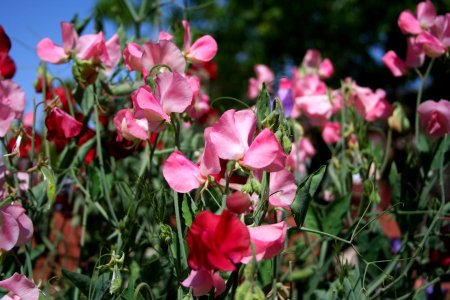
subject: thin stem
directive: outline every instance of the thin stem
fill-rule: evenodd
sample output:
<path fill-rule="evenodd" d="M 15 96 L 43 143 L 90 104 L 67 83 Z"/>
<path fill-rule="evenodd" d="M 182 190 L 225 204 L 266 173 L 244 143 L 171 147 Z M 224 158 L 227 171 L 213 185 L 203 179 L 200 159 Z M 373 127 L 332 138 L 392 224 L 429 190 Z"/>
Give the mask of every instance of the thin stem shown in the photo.
<path fill-rule="evenodd" d="M 187 263 L 186 254 L 184 245 L 183 236 L 181 225 L 181 222 L 179 210 L 179 204 L 178 193 L 175 191 L 173 191 L 174 201 L 174 205 L 176 220 L 177 230 L 178 240 L 180 248 L 182 263 L 184 267 Z"/>
<path fill-rule="evenodd" d="M 384 157 L 382 163 L 380 171 L 380 174 L 384 174 L 383 173 L 387 165 L 389 159 L 391 146 L 392 140 L 392 129 L 389 128 L 387 137 L 387 141 L 385 149 Z"/>
<path fill-rule="evenodd" d="M 324 232 L 310 228 L 308 228 L 303 226 L 299 229 L 302 231 L 313 233 L 323 236 L 329 237 L 336 240 L 340 241 L 347 244 L 351 244 L 351 241 L 346 240 L 337 236 Z"/>
<path fill-rule="evenodd" d="M 416 144 L 418 143 L 417 138 L 418 140 L 419 128 L 419 114 L 417 108 L 419 107 L 422 97 L 422 96 L 426 81 L 428 77 L 434 62 L 434 58 L 433 60 L 432 58 L 429 64 L 423 77 L 421 77 L 421 84 L 419 88 L 416 100 L 416 105 L 415 124 L 415 132 Z"/>

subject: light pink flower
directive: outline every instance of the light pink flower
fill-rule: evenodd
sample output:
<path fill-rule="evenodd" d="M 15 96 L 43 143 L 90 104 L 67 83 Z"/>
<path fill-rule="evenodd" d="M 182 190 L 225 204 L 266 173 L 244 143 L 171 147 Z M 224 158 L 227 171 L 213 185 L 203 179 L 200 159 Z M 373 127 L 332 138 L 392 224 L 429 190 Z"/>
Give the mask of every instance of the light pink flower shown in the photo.
<path fill-rule="evenodd" d="M 236 111 L 234 110 L 227 110 L 213 126 L 210 134 L 211 140 L 215 147 L 218 155 L 221 159 L 233 160 L 237 161 L 246 167 L 252 170 L 264 170 L 270 172 L 275 172 L 284 169 L 286 157 L 282 149 L 280 144 L 273 133 L 269 129 L 265 129 L 261 132 L 253 139 L 256 128 L 256 117 L 253 111 L 249 110 Z"/>
<path fill-rule="evenodd" d="M 393 108 L 391 104 L 385 99 L 386 94 L 384 90 L 378 88 L 374 93 L 370 88 L 358 86 L 354 81 L 352 84 L 352 102 L 354 105 L 357 112 L 367 121 L 371 122 L 380 119 L 385 119 L 389 117 L 393 112 Z"/>
<path fill-rule="evenodd" d="M 220 162 L 213 144 L 211 143 L 210 136 L 210 130 L 208 127 L 205 131 L 205 147 L 198 164 L 195 164 L 184 156 L 180 151 L 173 152 L 168 158 L 163 165 L 163 176 L 172 189 L 180 193 L 186 193 L 201 186 L 207 182 L 209 175 L 217 174 L 221 171 Z"/>
<path fill-rule="evenodd" d="M 319 74 L 320 78 L 326 79 L 330 78 L 334 73 L 334 68 L 332 62 L 327 58 L 322 60 L 321 54 L 318 50 L 314 49 L 308 49 L 303 59 L 301 66 L 305 68 L 307 73 L 314 73 Z"/>
<path fill-rule="evenodd" d="M 263 83 L 265 83 L 267 87 L 269 92 L 271 92 L 272 86 L 275 79 L 275 76 L 272 70 L 267 66 L 262 64 L 259 64 L 254 66 L 254 70 L 256 74 L 256 78 L 250 78 L 249 81 L 248 94 L 249 98 L 254 99 L 257 97 L 262 87 Z"/>
<path fill-rule="evenodd" d="M 324 126 L 324 127 L 322 131 L 322 137 L 326 144 L 333 144 L 337 143 L 340 139 L 341 133 L 341 127 L 339 123 L 337 122 L 327 122 Z"/>
<path fill-rule="evenodd" d="M 429 31 L 420 33 L 416 39 L 416 43 L 422 46 L 427 56 L 434 58 L 440 57 L 442 55 L 447 52 L 450 45 L 450 12 L 445 15 L 436 17 L 433 25 Z"/>
<path fill-rule="evenodd" d="M 295 98 L 295 104 L 299 109 L 301 113 L 308 117 L 311 123 L 316 126 L 320 126 L 328 120 L 335 112 L 339 111 L 341 106 L 339 94 L 338 92 L 333 92 L 332 99 L 330 99 L 330 94 L 325 94 L 307 95 Z"/>
<path fill-rule="evenodd" d="M 296 172 L 298 171 L 302 174 L 306 172 L 306 167 L 310 162 L 311 158 L 317 153 L 314 147 L 309 138 L 303 136 L 296 144 L 292 144 L 291 152 L 288 157 L 286 162 L 289 170 L 292 172 Z"/>
<path fill-rule="evenodd" d="M 25 108 L 25 93 L 18 84 L 11 80 L 1 80 L 0 83 L 0 137 L 4 137 L 9 129 L 10 126 L 14 119 L 20 119 L 22 115 Z"/>
<path fill-rule="evenodd" d="M 204 115 L 210 110 L 209 101 L 209 96 L 202 93 L 200 86 L 201 86 L 200 78 L 196 76 L 186 76 L 189 82 L 193 93 L 193 97 L 191 105 L 186 110 L 190 117 L 194 119 L 198 119 Z"/>
<path fill-rule="evenodd" d="M 398 25 L 403 33 L 419 34 L 433 25 L 434 21 L 436 17 L 436 10 L 434 6 L 431 1 L 427 0 L 418 4 L 416 10 L 416 17 L 408 10 L 403 11 L 400 15 L 398 21 Z"/>
<path fill-rule="evenodd" d="M 420 104 L 418 108 L 419 115 L 422 126 L 424 127 L 428 134 L 439 137 L 444 135 L 450 133 L 450 101 L 442 99 L 439 102 L 428 100 Z"/>
<path fill-rule="evenodd" d="M 144 53 L 142 49 L 138 44 L 134 43 L 129 43 L 125 48 L 123 53 L 124 61 L 125 65 L 126 65 L 128 70 L 133 70 L 141 72 L 143 72 L 142 60 L 143 54 Z"/>
<path fill-rule="evenodd" d="M 248 227 L 251 243 L 253 244 L 255 251 L 255 258 L 257 262 L 263 259 L 269 259 L 279 254 L 284 248 L 285 241 L 286 237 L 287 228 L 287 224 L 283 221 L 275 224 L 265 225 L 260 226 L 256 227 Z M 245 264 L 249 263 L 253 258 L 253 252 L 251 246 L 246 256 L 241 259 L 241 262 Z"/>
<path fill-rule="evenodd" d="M 34 283 L 30 281 L 27 277 L 18 273 L 14 273 L 11 277 L 4 280 L 0 281 L 0 287 L 10 291 L 9 293 L 2 298 L 2 300 L 39 300 L 39 290 Z"/>
<path fill-rule="evenodd" d="M 139 118 L 143 117 L 147 118 L 149 129 L 155 132 L 159 132 L 164 129 L 166 124 L 171 122 L 170 115 L 172 113 L 183 113 L 192 102 L 192 90 L 187 79 L 177 72 L 163 72 L 155 79 L 156 85 L 154 94 L 148 86 L 143 86 L 141 87 L 131 95 L 132 100 L 135 111 L 135 117 Z"/>
<path fill-rule="evenodd" d="M 144 118 L 135 118 L 132 113 L 130 109 L 121 109 L 115 116 L 113 121 L 117 131 L 117 141 L 121 142 L 123 138 L 124 138 L 130 141 L 133 141 L 137 139 L 141 140 L 145 140 L 149 139 L 148 132 L 147 134 L 148 128 L 148 121 Z"/>
<path fill-rule="evenodd" d="M 212 270 L 201 269 L 199 270 L 191 270 L 190 275 L 180 284 L 187 288 L 192 288 L 193 292 L 193 296 L 198 297 L 203 295 L 207 295 L 213 287 L 216 289 L 215 294 L 216 297 L 224 291 L 226 287 L 225 282 L 221 276 L 217 272 L 213 272 Z"/>
<path fill-rule="evenodd" d="M 196 40 L 191 46 L 190 27 L 188 21 L 184 20 L 183 19 L 182 23 L 185 30 L 184 41 L 184 52 L 188 61 L 194 64 L 199 64 L 208 62 L 212 60 L 215 56 L 217 52 L 218 48 L 217 44 L 213 37 L 209 35 L 205 35 Z"/>
<path fill-rule="evenodd" d="M 292 204 L 294 200 L 297 187 L 296 183 L 295 178 L 290 172 L 285 169 L 277 172 L 270 173 L 270 184 L 269 191 L 270 193 L 269 202 L 272 206 L 281 207 L 286 209 L 290 209 L 290 205 Z"/>
<path fill-rule="evenodd" d="M 0 248 L 7 251 L 11 250 L 14 246 L 20 246 L 25 244 L 32 239 L 33 231 L 33 226 L 32 222 L 29 217 L 25 213 L 25 209 L 19 205 L 8 205 L 0 208 L 0 213 L 2 222 L 0 230 Z"/>
<path fill-rule="evenodd" d="M 172 72 L 177 72 L 181 74 L 184 74 L 186 66 L 186 62 L 179 48 L 172 42 L 168 40 L 161 40 L 156 43 L 151 41 L 144 43 L 142 47 L 142 56 L 141 63 L 144 70 L 144 75 L 147 76 L 154 66 L 158 65 L 166 65 L 171 68 Z M 137 71 L 142 71 L 142 69 L 134 69 Z M 164 70 L 164 68 L 160 68 L 158 69 Z"/>

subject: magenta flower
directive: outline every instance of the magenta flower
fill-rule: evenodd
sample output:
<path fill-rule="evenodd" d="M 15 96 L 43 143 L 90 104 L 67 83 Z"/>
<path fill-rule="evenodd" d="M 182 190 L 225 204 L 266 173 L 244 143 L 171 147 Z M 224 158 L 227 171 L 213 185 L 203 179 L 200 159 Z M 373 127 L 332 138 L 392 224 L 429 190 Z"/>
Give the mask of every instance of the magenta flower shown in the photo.
<path fill-rule="evenodd" d="M 227 110 L 213 126 L 211 130 L 211 140 L 214 145 L 219 157 L 228 160 L 234 160 L 246 167 L 252 170 L 262 170 L 270 172 L 275 172 L 284 169 L 286 158 L 281 146 L 274 134 L 268 129 L 264 129 L 253 139 L 256 128 L 256 115 L 250 110 L 241 110 L 243 111 Z"/>
<path fill-rule="evenodd" d="M 0 249 L 7 251 L 11 250 L 14 246 L 20 246 L 25 244 L 31 240 L 33 233 L 33 226 L 32 222 L 29 217 L 25 213 L 25 209 L 19 205 L 8 205 L 0 208 L 0 214 L 2 222 L 0 229 Z"/>
<path fill-rule="evenodd" d="M 14 119 L 20 119 L 22 115 L 25 108 L 25 93 L 18 84 L 11 80 L 1 80 L 0 83 L 0 137 L 4 137 L 9 129 L 10 126 Z"/>
<path fill-rule="evenodd" d="M 143 117 L 147 118 L 149 130 L 156 132 L 159 132 L 165 128 L 166 124 L 171 122 L 170 115 L 172 113 L 183 113 L 192 102 L 192 89 L 187 79 L 177 72 L 163 72 L 155 79 L 156 85 L 154 94 L 148 86 L 143 86 L 133 93 L 131 96 L 135 113 L 135 117 L 139 118 Z"/>
<path fill-rule="evenodd" d="M 284 248 L 287 230 L 287 225 L 284 221 L 275 224 L 265 225 L 260 226 L 256 227 L 248 227 L 251 242 L 254 246 L 255 250 L 255 258 L 257 262 L 263 259 L 269 259 L 279 254 Z M 241 260 L 242 263 L 247 264 L 253 259 L 253 254 L 251 246 L 246 254 Z"/>
<path fill-rule="evenodd" d="M 436 10 L 434 6 L 431 1 L 427 0 L 418 4 L 416 10 L 416 16 L 413 15 L 411 11 L 407 10 L 403 11 L 400 15 L 398 21 L 398 25 L 403 33 L 418 34 L 426 30 L 432 26 L 436 17 Z"/>
<path fill-rule="evenodd" d="M 205 35 L 196 40 L 191 46 L 190 27 L 188 21 L 184 20 L 183 19 L 182 24 L 185 30 L 184 41 L 184 53 L 188 61 L 194 64 L 199 64 L 208 62 L 212 60 L 215 56 L 217 52 L 218 48 L 217 44 L 213 37 L 209 35 Z"/>
<path fill-rule="evenodd" d="M 417 43 L 415 37 L 409 37 L 407 40 L 407 52 L 405 61 L 399 58 L 395 52 L 391 50 L 384 55 L 382 59 L 383 63 L 389 68 L 394 77 L 398 77 L 403 76 L 409 69 L 421 67 L 423 65 L 425 58 L 425 53 L 422 46 Z"/>
<path fill-rule="evenodd" d="M 139 140 L 145 140 L 149 139 L 148 132 L 148 121 L 144 118 L 135 118 L 132 113 L 130 109 L 121 109 L 115 116 L 113 121 L 117 131 L 117 141 L 121 142 L 123 138 L 130 141 Z"/>
<path fill-rule="evenodd" d="M 440 137 L 444 135 L 450 133 L 450 101 L 442 99 L 439 102 L 428 100 L 420 104 L 418 108 L 419 117 L 422 125 L 429 135 Z"/>
<path fill-rule="evenodd" d="M 11 291 L 1 299 L 3 300 L 39 300 L 39 290 L 34 283 L 29 280 L 28 278 L 23 275 L 15 273 L 11 277 L 4 280 L 0 281 L 0 287 Z"/>

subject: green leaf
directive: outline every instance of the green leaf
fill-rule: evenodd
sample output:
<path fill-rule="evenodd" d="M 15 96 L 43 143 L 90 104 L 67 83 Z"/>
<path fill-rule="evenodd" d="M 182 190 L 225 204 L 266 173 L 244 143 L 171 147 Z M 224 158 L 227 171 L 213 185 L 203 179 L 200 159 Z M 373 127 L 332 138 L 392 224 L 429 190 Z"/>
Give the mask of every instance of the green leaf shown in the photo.
<path fill-rule="evenodd" d="M 438 149 L 436 151 L 433 158 L 431 165 L 431 169 L 434 170 L 438 170 L 441 166 L 442 156 L 444 156 L 444 167 L 450 160 L 450 138 L 444 139 L 442 138 L 439 143 Z M 447 141 L 446 143 L 444 142 Z"/>
<path fill-rule="evenodd" d="M 96 278 L 92 280 L 94 282 L 94 286 L 92 295 L 92 299 L 96 300 L 109 299 L 112 297 L 107 297 L 111 281 L 110 282 L 109 276 L 109 272 L 105 272 Z"/>
<path fill-rule="evenodd" d="M 270 111 L 270 96 L 269 94 L 265 83 L 263 83 L 261 91 L 257 99 L 256 105 L 257 111 L 256 115 L 257 117 L 257 121 L 258 127 L 261 131 L 263 128 L 262 121 L 269 115 Z"/>
<path fill-rule="evenodd" d="M 188 227 L 190 227 L 193 221 L 193 214 L 190 207 L 189 202 L 190 202 L 186 195 L 186 194 L 183 195 L 182 208 L 182 215 L 185 222 L 185 226 Z"/>
<path fill-rule="evenodd" d="M 303 182 L 298 185 L 294 201 L 291 206 L 291 210 L 294 217 L 296 223 L 298 227 L 302 226 L 305 220 L 306 215 L 311 201 L 314 197 L 319 187 L 325 176 L 327 167 L 324 165 L 317 170 L 306 178 Z"/>
<path fill-rule="evenodd" d="M 48 210 L 51 209 L 55 200 L 56 194 L 56 180 L 53 172 L 50 167 L 45 166 L 41 166 L 40 170 L 42 173 L 47 186 L 47 196 L 48 200 L 47 207 L 46 207 Z"/>
<path fill-rule="evenodd" d="M 351 193 L 339 199 L 337 199 L 327 206 L 325 210 L 325 215 L 322 221 L 323 228 L 325 232 L 335 235 L 339 233 L 343 227 L 344 223 L 344 217 L 349 210 L 351 198 Z"/>
<path fill-rule="evenodd" d="M 91 280 L 89 276 L 74 272 L 69 271 L 65 269 L 62 269 L 62 275 L 71 281 L 73 285 L 79 289 L 85 296 L 89 296 L 89 292 L 91 283 Z"/>

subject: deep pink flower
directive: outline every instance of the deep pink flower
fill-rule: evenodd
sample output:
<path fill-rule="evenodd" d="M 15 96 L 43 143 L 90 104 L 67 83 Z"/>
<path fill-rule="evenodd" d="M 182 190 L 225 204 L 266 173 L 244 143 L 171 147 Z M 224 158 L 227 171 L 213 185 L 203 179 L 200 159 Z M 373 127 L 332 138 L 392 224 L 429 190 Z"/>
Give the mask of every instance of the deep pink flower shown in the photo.
<path fill-rule="evenodd" d="M 184 287 L 188 288 L 192 288 L 193 292 L 193 296 L 198 297 L 203 295 L 207 295 L 213 287 L 216 289 L 215 294 L 216 297 L 224 291 L 226 287 L 225 281 L 218 273 L 211 270 L 206 270 L 203 269 L 199 270 L 192 270 L 189 276 L 181 283 Z"/>
<path fill-rule="evenodd" d="M 287 230 L 287 225 L 284 221 L 275 224 L 265 225 L 260 226 L 256 227 L 247 227 L 250 234 L 251 243 L 254 245 L 255 253 L 255 258 L 257 262 L 263 259 L 269 259 L 279 254 L 284 248 Z M 242 263 L 246 264 L 250 262 L 253 258 L 253 252 L 251 246 L 246 255 L 241 260 Z"/>
<path fill-rule="evenodd" d="M 450 133 L 450 101 L 442 99 L 439 102 L 428 100 L 420 104 L 418 108 L 419 115 L 421 123 L 427 132 L 429 134 L 433 136 L 442 136 L 446 134 Z"/>
<path fill-rule="evenodd" d="M 209 270 L 232 271 L 236 269 L 235 264 L 241 261 L 244 256 L 248 253 L 250 245 L 250 238 L 249 231 L 245 225 L 233 214 L 226 210 L 220 216 L 216 215 L 209 211 L 202 211 L 197 215 L 187 233 L 187 243 L 189 248 L 188 261 L 189 267 L 194 270 L 200 270 L 204 269 Z"/>
<path fill-rule="evenodd" d="M 436 10 L 434 6 L 431 1 L 427 0 L 418 4 L 416 10 L 416 17 L 408 10 L 403 11 L 400 15 L 398 19 L 398 25 L 403 33 L 419 34 L 433 25 L 434 21 L 436 17 Z"/>
<path fill-rule="evenodd" d="M 371 122 L 380 119 L 386 119 L 393 114 L 393 108 L 391 104 L 385 99 L 386 93 L 383 89 L 378 89 L 374 92 L 370 88 L 358 86 L 354 81 L 352 84 L 352 102 L 355 107 L 356 111 L 367 121 Z"/>
<path fill-rule="evenodd" d="M 327 122 L 324 126 L 322 132 L 322 137 L 326 144 L 333 144 L 337 143 L 340 139 L 341 135 L 341 127 L 339 123 L 337 122 Z"/>
<path fill-rule="evenodd" d="M 202 93 L 200 86 L 201 85 L 200 78 L 196 76 L 187 76 L 187 80 L 189 81 L 193 94 L 192 104 L 187 108 L 186 112 L 188 113 L 190 117 L 194 119 L 198 119 L 205 115 L 210 110 L 209 101 L 209 96 Z"/>
<path fill-rule="evenodd" d="M 139 118 L 143 117 L 147 118 L 150 131 L 159 132 L 165 128 L 166 124 L 171 122 L 170 115 L 172 113 L 183 113 L 192 102 L 192 89 L 187 79 L 177 72 L 162 72 L 156 79 L 156 88 L 154 94 L 148 86 L 143 86 L 141 87 L 131 95 L 132 100 L 135 111 L 135 117 Z"/>
<path fill-rule="evenodd" d="M 144 118 L 139 119 L 134 117 L 130 109 L 121 109 L 115 116 L 113 121 L 115 126 L 118 133 L 117 135 L 117 139 L 119 142 L 124 138 L 130 141 L 133 141 L 137 139 L 142 140 L 147 140 L 149 137 L 147 132 L 148 130 L 148 121 Z"/>
<path fill-rule="evenodd" d="M 212 60 L 215 56 L 217 52 L 218 48 L 217 44 L 213 37 L 209 35 L 205 35 L 196 40 L 191 46 L 190 27 L 188 21 L 184 20 L 183 19 L 182 24 L 185 30 L 184 41 L 184 53 L 188 61 L 194 64 L 199 64 L 208 62 Z"/>
<path fill-rule="evenodd" d="M 236 191 L 230 195 L 227 195 L 226 202 L 227 209 L 236 214 L 241 214 L 245 213 L 249 211 L 253 204 L 251 197 L 247 194 L 240 191 Z"/>
<path fill-rule="evenodd" d="M 31 240 L 33 233 L 33 226 L 32 222 L 29 217 L 25 213 L 25 209 L 19 205 L 8 205 L 0 208 L 0 214 L 2 222 L 0 229 L 0 248 L 7 251 L 11 250 L 14 246 L 20 246 L 25 244 Z"/>
<path fill-rule="evenodd" d="M 273 133 L 267 128 L 262 131 L 253 139 L 256 128 L 256 117 L 253 111 L 249 110 L 236 111 L 234 110 L 227 110 L 221 117 L 212 127 L 211 134 L 211 140 L 215 147 L 219 157 L 226 160 L 235 160 L 251 170 L 262 170 L 270 172 L 275 172 L 284 169 L 285 166 L 286 156 L 283 151 L 280 144 Z"/>
<path fill-rule="evenodd" d="M 275 76 L 272 70 L 267 66 L 262 64 L 259 64 L 254 66 L 254 70 L 256 74 L 256 78 L 253 78 L 253 77 L 249 79 L 248 94 L 249 98 L 254 99 L 257 97 L 262 87 L 263 83 L 265 83 L 267 87 L 269 92 L 271 92 L 273 83 L 275 79 Z"/>
<path fill-rule="evenodd" d="M 25 93 L 18 84 L 11 80 L 0 80 L 0 137 L 4 137 L 6 134 L 11 124 L 14 119 L 20 119 L 22 115 L 25 108 Z"/>
<path fill-rule="evenodd" d="M 68 139 L 75 137 L 80 134 L 83 124 L 68 114 L 58 107 L 54 107 L 48 114 L 45 120 L 45 124 L 47 128 L 47 134 L 46 138 L 50 141 L 65 141 Z"/>
<path fill-rule="evenodd" d="M 2 298 L 2 300 L 39 300 L 39 290 L 34 283 L 30 281 L 27 277 L 18 273 L 14 273 L 11 277 L 4 280 L 0 281 L 0 287 L 10 291 L 9 293 Z"/>
<path fill-rule="evenodd" d="M 395 52 L 391 50 L 384 55 L 382 59 L 383 63 L 389 68 L 391 72 L 395 77 L 399 77 L 404 75 L 409 69 L 421 67 L 423 65 L 425 58 L 425 54 L 424 50 L 422 46 L 416 42 L 416 38 L 410 36 L 407 40 L 407 52 L 405 61 L 399 58 Z"/>

